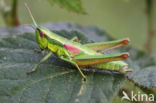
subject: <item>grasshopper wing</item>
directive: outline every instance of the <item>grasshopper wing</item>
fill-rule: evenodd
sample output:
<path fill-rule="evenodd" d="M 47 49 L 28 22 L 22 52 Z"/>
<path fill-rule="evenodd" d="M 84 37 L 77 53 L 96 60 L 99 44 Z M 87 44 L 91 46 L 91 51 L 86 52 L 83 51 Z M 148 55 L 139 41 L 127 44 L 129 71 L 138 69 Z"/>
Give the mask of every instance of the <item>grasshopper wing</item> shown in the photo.
<path fill-rule="evenodd" d="M 84 46 L 86 46 L 91 49 L 97 51 L 101 52 L 99 51 L 105 49 L 104 51 L 106 51 L 117 48 L 124 46 L 129 44 L 130 40 L 127 38 L 125 39 L 113 41 L 104 42 L 92 43 L 84 44 Z"/>
<path fill-rule="evenodd" d="M 129 53 L 122 53 L 120 54 L 113 54 L 103 55 L 105 54 L 90 55 L 83 54 L 75 56 L 73 59 L 74 63 L 75 62 L 80 66 L 87 66 L 91 65 L 100 64 L 106 62 L 115 61 L 127 59 L 129 57 Z"/>

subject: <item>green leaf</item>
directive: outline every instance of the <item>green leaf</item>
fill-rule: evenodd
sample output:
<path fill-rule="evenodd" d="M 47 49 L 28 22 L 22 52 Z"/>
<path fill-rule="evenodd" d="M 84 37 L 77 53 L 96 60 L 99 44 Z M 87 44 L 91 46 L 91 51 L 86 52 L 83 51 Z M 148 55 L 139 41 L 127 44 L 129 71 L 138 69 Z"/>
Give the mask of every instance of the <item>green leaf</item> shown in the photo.
<path fill-rule="evenodd" d="M 88 82 L 82 82 L 81 77 L 78 71 L 71 65 L 58 59 L 54 56 L 44 63 L 40 67 L 36 72 L 29 76 L 26 75 L 26 72 L 30 71 L 43 57 L 46 54 L 35 53 L 33 49 L 39 49 L 35 40 L 34 33 L 25 33 L 34 31 L 29 27 L 18 27 L 16 28 L 0 28 L 0 37 L 4 37 L 0 41 L 0 103 L 37 103 L 35 102 L 44 103 L 42 102 L 69 103 L 77 102 L 84 103 L 92 103 L 99 102 L 97 103 L 109 102 L 112 98 L 112 97 L 116 96 L 118 91 L 122 84 L 125 79 L 123 75 L 114 73 L 107 72 L 99 73 L 85 72 L 88 78 Z M 129 79 L 132 79 L 135 83 L 145 87 L 150 88 L 156 87 L 156 82 L 155 67 L 155 63 L 152 57 L 145 53 L 134 48 L 130 47 L 124 47 L 120 51 L 114 50 L 112 53 L 129 51 L 131 55 L 130 59 L 128 61 L 130 68 L 133 68 L 134 72 L 127 75 Z M 83 27 L 78 25 L 66 23 L 61 23 L 51 24 L 43 25 L 51 30 L 52 30 L 60 35 L 70 39 L 75 36 L 78 36 L 82 43 L 93 42 L 107 41 L 112 39 L 108 34 L 94 26 Z"/>
<path fill-rule="evenodd" d="M 35 40 L 34 33 L 26 33 L 22 34 L 18 33 L 21 29 L 19 26 L 19 28 L 1 29 L 0 30 L 1 33 L 8 33 L 9 37 L 0 40 L 0 98 L 0 103 L 42 103 L 46 102 L 53 103 L 51 102 L 58 103 L 74 103 L 72 102 L 81 103 L 87 103 L 96 102 L 101 103 L 110 101 L 112 97 L 116 95 L 121 84 L 124 79 L 124 76 L 119 74 L 118 75 L 109 73 L 92 73 L 86 72 L 88 81 L 83 83 L 82 78 L 77 70 L 71 65 L 54 57 L 52 57 L 47 61 L 43 64 L 40 67 L 36 72 L 31 75 L 26 75 L 26 72 L 30 71 L 39 61 L 43 58 L 44 54 L 36 53 L 35 54 L 34 49 L 39 49 Z M 56 31 L 59 35 L 71 38 L 77 35 L 80 39 L 84 43 L 88 40 L 82 33 L 75 31 L 70 32 L 66 30 L 62 30 L 60 31 Z"/>
<path fill-rule="evenodd" d="M 65 8 L 70 11 L 76 12 L 77 13 L 86 14 L 86 13 L 83 7 L 82 6 L 81 0 L 47 0 L 53 5 L 54 4 L 58 4 L 60 7 Z"/>
<path fill-rule="evenodd" d="M 130 79 L 136 83 L 134 84 L 140 85 L 138 86 L 142 86 L 146 88 L 151 89 L 156 87 L 156 74 L 155 76 L 156 68 L 154 58 L 153 58 L 149 55 L 144 52 L 143 52 L 139 50 L 137 50 L 133 48 L 127 48 L 125 49 L 129 51 L 131 55 L 130 60 L 128 60 L 129 65 L 132 69 L 133 67 L 133 71 L 132 73 L 127 75 L 129 79 Z"/>

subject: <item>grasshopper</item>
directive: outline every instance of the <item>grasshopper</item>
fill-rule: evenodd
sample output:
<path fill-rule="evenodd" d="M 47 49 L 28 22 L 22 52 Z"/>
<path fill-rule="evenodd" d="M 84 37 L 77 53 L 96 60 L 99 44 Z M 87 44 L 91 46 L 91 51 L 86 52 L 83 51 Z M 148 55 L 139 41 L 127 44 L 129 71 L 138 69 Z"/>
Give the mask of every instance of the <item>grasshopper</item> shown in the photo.
<path fill-rule="evenodd" d="M 127 39 L 118 40 L 114 41 L 102 42 L 94 43 L 90 43 L 82 45 L 79 41 L 77 37 L 75 37 L 70 40 L 67 39 L 58 35 L 55 33 L 45 28 L 38 25 L 37 24 L 29 8 L 25 2 L 25 5 L 29 13 L 35 27 L 35 37 L 39 47 L 40 47 L 41 50 L 46 50 L 48 49 L 49 51 L 43 59 L 29 72 L 26 73 L 29 74 L 30 74 L 34 72 L 38 69 L 39 65 L 46 61 L 49 57 L 53 54 L 60 59 L 69 63 L 75 66 L 80 73 L 84 80 L 86 80 L 86 77 L 80 68 L 80 67 L 91 66 L 96 67 L 102 69 L 106 69 L 123 73 L 131 72 L 132 70 L 133 69 L 128 69 L 128 65 L 124 62 L 120 60 L 126 60 L 129 56 L 129 53 L 109 54 L 103 54 L 104 52 L 117 48 L 124 46 L 129 44 L 130 40 L 126 38 Z"/>

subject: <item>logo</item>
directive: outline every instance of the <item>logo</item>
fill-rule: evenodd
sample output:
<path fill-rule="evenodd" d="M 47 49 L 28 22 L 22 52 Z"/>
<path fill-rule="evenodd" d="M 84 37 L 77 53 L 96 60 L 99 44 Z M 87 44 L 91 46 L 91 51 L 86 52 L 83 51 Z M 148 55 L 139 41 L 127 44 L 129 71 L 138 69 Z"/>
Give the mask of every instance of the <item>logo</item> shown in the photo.
<path fill-rule="evenodd" d="M 149 101 L 147 102 L 152 101 L 154 101 L 154 94 L 148 94 L 150 95 L 146 94 L 142 94 L 139 92 L 135 94 L 132 90 L 129 95 L 124 91 L 122 91 L 123 95 L 123 96 L 121 100 L 124 101 L 122 100 L 136 101 L 136 102 L 139 101 Z"/>

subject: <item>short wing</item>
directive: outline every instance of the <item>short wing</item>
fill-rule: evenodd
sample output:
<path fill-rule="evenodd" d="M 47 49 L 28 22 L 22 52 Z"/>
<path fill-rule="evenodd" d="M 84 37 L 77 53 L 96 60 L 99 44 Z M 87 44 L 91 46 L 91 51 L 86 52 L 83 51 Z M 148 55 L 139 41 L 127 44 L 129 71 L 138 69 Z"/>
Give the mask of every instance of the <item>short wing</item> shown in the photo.
<path fill-rule="evenodd" d="M 107 49 L 104 51 L 106 51 L 117 48 L 124 46 L 129 44 L 130 40 L 127 38 L 125 39 L 113 41 L 104 42 L 92 43 L 84 44 L 84 46 L 88 46 L 87 47 L 96 51 L 101 51 L 99 50 Z"/>
<path fill-rule="evenodd" d="M 127 53 L 123 53 L 119 54 L 106 54 L 108 55 L 104 54 L 98 55 L 100 54 L 96 55 L 86 55 L 84 54 L 75 56 L 73 59 L 74 63 L 75 62 L 80 66 L 86 66 L 98 64 L 106 62 L 114 61 L 127 59 L 129 56 L 129 54 Z"/>

